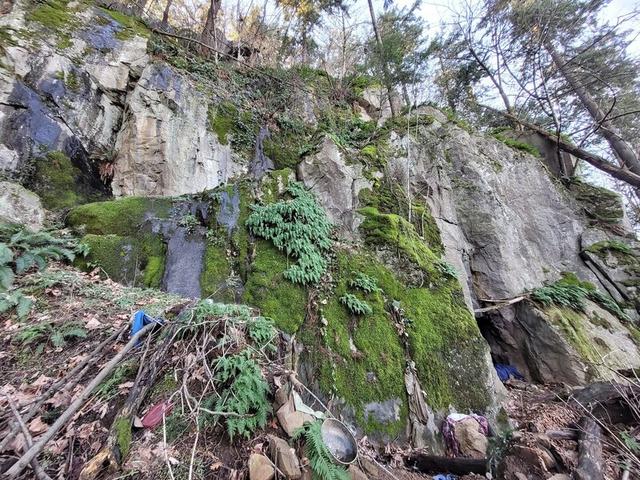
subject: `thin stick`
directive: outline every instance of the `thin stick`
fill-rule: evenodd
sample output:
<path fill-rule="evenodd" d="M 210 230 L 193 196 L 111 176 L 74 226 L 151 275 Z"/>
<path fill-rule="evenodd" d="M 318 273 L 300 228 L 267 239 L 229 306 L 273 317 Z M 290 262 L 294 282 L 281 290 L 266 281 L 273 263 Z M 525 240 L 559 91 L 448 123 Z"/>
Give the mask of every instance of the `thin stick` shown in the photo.
<path fill-rule="evenodd" d="M 17 477 L 31 461 L 34 458 L 40 453 L 46 444 L 55 436 L 58 431 L 68 423 L 107 376 L 111 373 L 126 354 L 136 346 L 138 340 L 150 332 L 156 325 L 154 322 L 144 327 L 133 336 L 120 352 L 116 354 L 87 386 L 77 399 L 72 403 L 36 443 L 25 452 L 21 458 L 5 473 L 5 477 L 13 479 Z"/>
<path fill-rule="evenodd" d="M 33 440 L 30 434 L 11 397 L 7 394 L 5 394 L 6 399 L 7 398 L 9 406 L 25 438 L 26 445 L 27 449 L 31 447 L 33 443 Z M 40 465 L 36 458 L 33 458 L 30 463 L 36 475 L 39 480 L 52 480 Z"/>
<path fill-rule="evenodd" d="M 175 476 L 174 476 L 170 461 L 169 460 L 167 448 L 168 446 L 167 442 L 166 421 L 166 417 L 164 408 L 162 412 L 163 426 L 163 450 L 166 464 L 168 468 L 169 474 L 172 480 L 175 480 Z"/>
<path fill-rule="evenodd" d="M 27 421 L 34 417 L 40 407 L 52 396 L 61 389 L 68 391 L 75 387 L 80 380 L 92 365 L 96 363 L 101 356 L 98 356 L 103 349 L 129 327 L 126 325 L 119 330 L 115 332 L 108 338 L 97 346 L 85 360 L 77 365 L 67 374 L 48 388 L 29 409 L 23 418 Z M 14 427 L 0 443 L 0 451 L 4 450 L 8 444 L 20 430 L 19 425 L 14 425 Z M 81 373 L 73 380 L 79 372 Z"/>

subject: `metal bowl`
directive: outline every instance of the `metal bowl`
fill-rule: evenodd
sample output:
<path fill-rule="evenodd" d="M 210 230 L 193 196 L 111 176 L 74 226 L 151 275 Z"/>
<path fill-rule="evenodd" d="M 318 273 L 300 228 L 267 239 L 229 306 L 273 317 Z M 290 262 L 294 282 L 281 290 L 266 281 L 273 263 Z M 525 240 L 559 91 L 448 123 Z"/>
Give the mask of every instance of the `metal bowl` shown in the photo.
<path fill-rule="evenodd" d="M 352 463 L 356 460 L 358 454 L 357 443 L 354 437 L 347 427 L 341 422 L 333 418 L 324 419 L 321 429 L 322 439 L 336 463 L 342 465 L 348 465 Z"/>

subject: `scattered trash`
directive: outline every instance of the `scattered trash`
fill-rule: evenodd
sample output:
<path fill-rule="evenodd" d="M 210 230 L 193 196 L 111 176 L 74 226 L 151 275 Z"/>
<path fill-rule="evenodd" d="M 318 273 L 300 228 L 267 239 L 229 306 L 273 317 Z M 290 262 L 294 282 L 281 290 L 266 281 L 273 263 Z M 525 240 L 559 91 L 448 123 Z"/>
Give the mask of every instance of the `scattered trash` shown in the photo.
<path fill-rule="evenodd" d="M 140 310 L 135 312 L 133 316 L 133 320 L 130 333 L 130 336 L 133 336 L 145 326 L 151 323 L 156 323 L 160 325 L 164 324 L 164 319 L 157 319 L 148 315 L 144 311 Z M 137 345 L 140 345 L 141 341 L 137 341 Z"/>
<path fill-rule="evenodd" d="M 517 368 L 511 365 L 501 364 L 495 364 L 495 369 L 499 378 L 503 383 L 512 378 L 519 380 L 524 380 L 524 376 L 517 370 Z"/>
<path fill-rule="evenodd" d="M 141 421 L 143 428 L 153 429 L 159 425 L 163 422 L 163 416 L 166 418 L 173 409 L 173 404 L 168 401 L 164 401 L 153 405 L 143 417 Z"/>
<path fill-rule="evenodd" d="M 448 415 L 442 427 L 442 432 L 449 455 L 454 457 L 465 456 L 470 456 L 475 457 L 475 454 L 481 455 L 483 449 L 486 450 L 486 437 L 489 433 L 489 427 L 488 422 L 485 417 L 474 414 L 470 415 L 454 413 Z M 472 438 L 474 432 L 477 432 L 476 438 Z M 457 432 L 456 428 L 459 424 L 461 427 Z"/>
<path fill-rule="evenodd" d="M 346 465 L 353 463 L 356 459 L 358 454 L 357 443 L 353 435 L 343 423 L 333 418 L 329 418 L 324 420 L 321 427 L 322 439 L 337 464 Z"/>
<path fill-rule="evenodd" d="M 432 480 L 456 480 L 459 478 L 455 475 L 451 474 L 437 474 L 432 477 Z"/>

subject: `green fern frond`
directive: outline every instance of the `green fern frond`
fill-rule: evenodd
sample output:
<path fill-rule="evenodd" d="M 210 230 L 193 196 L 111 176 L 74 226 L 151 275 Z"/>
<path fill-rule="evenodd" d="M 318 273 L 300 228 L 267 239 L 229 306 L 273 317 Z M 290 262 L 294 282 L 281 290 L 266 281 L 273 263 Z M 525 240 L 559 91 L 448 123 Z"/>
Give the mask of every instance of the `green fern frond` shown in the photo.
<path fill-rule="evenodd" d="M 246 226 L 252 234 L 269 240 L 281 251 L 297 260 L 296 264 L 291 265 L 284 273 L 285 278 L 295 283 L 306 284 L 318 282 L 326 270 L 327 262 L 325 256 L 332 244 L 330 237 L 332 227 L 323 209 L 319 206 L 314 197 L 303 185 L 297 182 L 291 182 L 287 188 L 287 192 L 291 198 L 267 205 L 253 205 L 253 211 L 246 221 Z"/>
<path fill-rule="evenodd" d="M 373 313 L 371 306 L 366 302 L 357 298 L 354 294 L 347 293 L 339 298 L 340 302 L 347 307 L 350 312 L 356 315 L 369 315 Z"/>
<path fill-rule="evenodd" d="M 346 470 L 334 463 L 330 452 L 323 440 L 321 431 L 322 421 L 307 422 L 299 430 L 294 433 L 293 440 L 303 440 L 305 445 L 305 454 L 309 461 L 309 465 L 312 471 L 314 480 L 349 480 L 350 476 Z"/>

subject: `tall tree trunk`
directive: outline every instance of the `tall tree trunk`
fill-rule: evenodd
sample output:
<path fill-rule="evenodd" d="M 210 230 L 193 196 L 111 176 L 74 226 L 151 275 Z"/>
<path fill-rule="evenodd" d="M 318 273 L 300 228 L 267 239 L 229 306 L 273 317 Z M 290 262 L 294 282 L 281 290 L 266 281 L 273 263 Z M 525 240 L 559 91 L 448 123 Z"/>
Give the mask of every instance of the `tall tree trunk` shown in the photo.
<path fill-rule="evenodd" d="M 368 0 L 369 10 L 373 29 L 375 36 L 379 54 L 383 69 L 384 79 L 386 86 L 392 117 L 396 117 L 396 113 L 393 98 L 393 88 L 390 81 L 390 74 L 386 60 L 384 57 L 382 38 L 378 29 L 376 18 L 372 0 Z"/>
<path fill-rule="evenodd" d="M 222 0 L 211 0 L 209 10 L 207 14 L 206 21 L 201 36 L 201 42 L 215 49 L 219 48 L 217 35 L 218 31 L 216 23 L 219 12 L 221 8 Z"/>
<path fill-rule="evenodd" d="M 503 102 L 508 113 L 514 114 L 514 112 L 509 99 L 501 83 L 491 71 L 483 60 L 479 56 L 476 51 L 473 47 L 470 40 L 467 41 L 469 51 L 474 59 L 478 64 L 481 68 L 487 75 L 496 88 Z"/>
<path fill-rule="evenodd" d="M 599 126 L 598 130 L 608 143 L 610 147 L 622 165 L 635 173 L 640 175 L 640 160 L 638 156 L 631 146 L 623 139 L 619 131 L 606 117 L 605 113 L 574 74 L 561 54 L 555 48 L 550 41 L 544 41 L 544 47 L 550 55 L 556 67 L 571 87 L 594 121 Z"/>
<path fill-rule="evenodd" d="M 171 5 L 172 7 L 173 0 L 167 0 L 163 13 L 161 25 L 162 29 L 166 29 L 168 27 L 168 23 L 170 11 Z"/>

